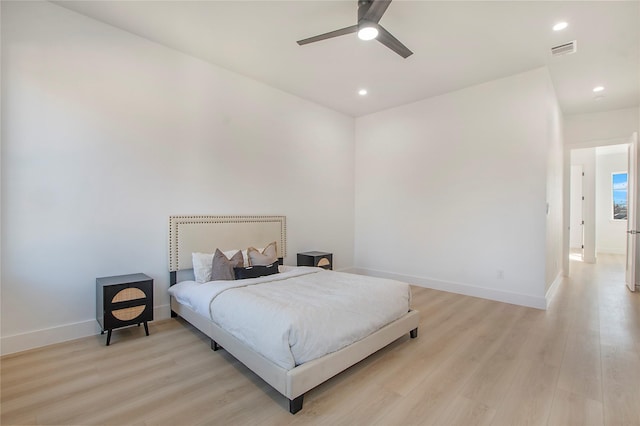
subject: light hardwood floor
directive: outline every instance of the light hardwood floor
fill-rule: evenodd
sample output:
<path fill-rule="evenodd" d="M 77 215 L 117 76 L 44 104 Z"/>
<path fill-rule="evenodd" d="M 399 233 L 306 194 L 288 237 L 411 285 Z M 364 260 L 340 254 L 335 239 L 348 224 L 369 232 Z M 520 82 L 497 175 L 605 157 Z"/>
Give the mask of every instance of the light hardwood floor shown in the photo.
<path fill-rule="evenodd" d="M 286 400 L 226 353 L 210 351 L 208 339 L 179 319 L 150 323 L 151 336 L 145 338 L 143 329 L 135 327 L 114 332 L 111 347 L 105 347 L 102 335 L 3 357 L 0 361 L 1 394 L 0 421 L 3 425 L 20 424 L 245 424 L 278 425 L 316 424 L 337 425 L 518 425 L 522 424 L 541 425 L 640 425 L 640 294 L 625 289 L 622 256 L 600 255 L 596 266 L 572 261 L 572 277 L 562 284 L 549 310 L 543 311 L 415 287 L 413 305 L 422 312 L 419 339 L 403 338 L 306 394 L 303 410 L 294 416 L 288 413 Z"/>

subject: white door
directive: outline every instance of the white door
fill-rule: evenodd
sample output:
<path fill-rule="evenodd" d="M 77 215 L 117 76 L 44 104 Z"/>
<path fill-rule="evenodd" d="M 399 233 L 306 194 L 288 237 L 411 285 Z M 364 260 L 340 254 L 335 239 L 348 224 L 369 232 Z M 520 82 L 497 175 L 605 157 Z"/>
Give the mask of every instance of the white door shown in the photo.
<path fill-rule="evenodd" d="M 583 166 L 581 165 L 571 165 L 570 198 L 570 245 L 572 252 L 579 251 L 581 260 L 583 256 L 584 242 L 583 234 L 584 229 L 583 218 L 583 205 L 584 201 L 583 190 Z"/>
<path fill-rule="evenodd" d="M 631 137 L 629 144 L 628 159 L 628 178 L 627 207 L 627 252 L 625 280 L 628 287 L 631 291 L 635 291 L 636 248 L 638 235 L 636 224 L 637 199 L 638 179 L 637 175 L 638 169 L 638 142 L 637 133 L 634 133 Z"/>

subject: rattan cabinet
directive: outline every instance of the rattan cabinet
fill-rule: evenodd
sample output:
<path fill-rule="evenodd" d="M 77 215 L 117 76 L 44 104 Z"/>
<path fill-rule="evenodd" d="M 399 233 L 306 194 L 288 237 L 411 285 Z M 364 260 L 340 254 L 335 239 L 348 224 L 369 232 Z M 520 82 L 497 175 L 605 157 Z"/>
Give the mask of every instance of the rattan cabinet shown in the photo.
<path fill-rule="evenodd" d="M 297 253 L 297 266 L 314 266 L 323 268 L 329 270 L 333 270 L 332 253 L 317 251 L 310 251 L 310 252 Z"/>
<path fill-rule="evenodd" d="M 107 331 L 106 346 L 110 344 L 112 330 L 127 326 L 144 324 L 145 332 L 148 337 L 148 321 L 153 321 L 153 279 L 142 273 L 135 274 L 96 278 L 96 304 L 97 320 L 101 327 L 101 334 Z"/>

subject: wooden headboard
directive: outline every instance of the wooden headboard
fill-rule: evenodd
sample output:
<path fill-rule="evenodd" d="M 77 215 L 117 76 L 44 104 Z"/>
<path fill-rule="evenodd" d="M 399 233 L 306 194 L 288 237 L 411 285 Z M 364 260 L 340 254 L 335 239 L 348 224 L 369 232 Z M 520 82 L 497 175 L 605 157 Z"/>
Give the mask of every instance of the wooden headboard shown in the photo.
<path fill-rule="evenodd" d="M 180 270 L 192 269 L 192 252 L 213 253 L 217 247 L 223 251 L 235 249 L 245 249 L 251 246 L 256 247 L 265 247 L 269 242 L 277 241 L 278 258 L 286 257 L 286 216 L 211 216 L 205 215 L 203 216 L 169 216 L 169 271 L 173 273 Z"/>

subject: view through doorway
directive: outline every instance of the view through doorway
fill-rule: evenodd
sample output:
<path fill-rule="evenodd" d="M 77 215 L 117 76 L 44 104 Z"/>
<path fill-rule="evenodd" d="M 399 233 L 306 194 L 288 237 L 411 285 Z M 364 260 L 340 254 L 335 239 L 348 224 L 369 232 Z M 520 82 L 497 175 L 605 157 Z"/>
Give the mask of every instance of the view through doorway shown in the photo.
<path fill-rule="evenodd" d="M 628 221 L 629 190 L 633 191 L 634 184 L 633 177 L 628 175 L 630 163 L 629 150 L 635 143 L 635 135 L 626 143 L 618 143 L 570 150 L 569 217 L 569 260 L 594 264 L 599 256 L 620 256 L 627 269 L 629 264 L 634 265 L 635 256 L 633 250 L 631 262 L 624 262 L 627 257 L 629 242 L 628 226 L 635 221 Z"/>

